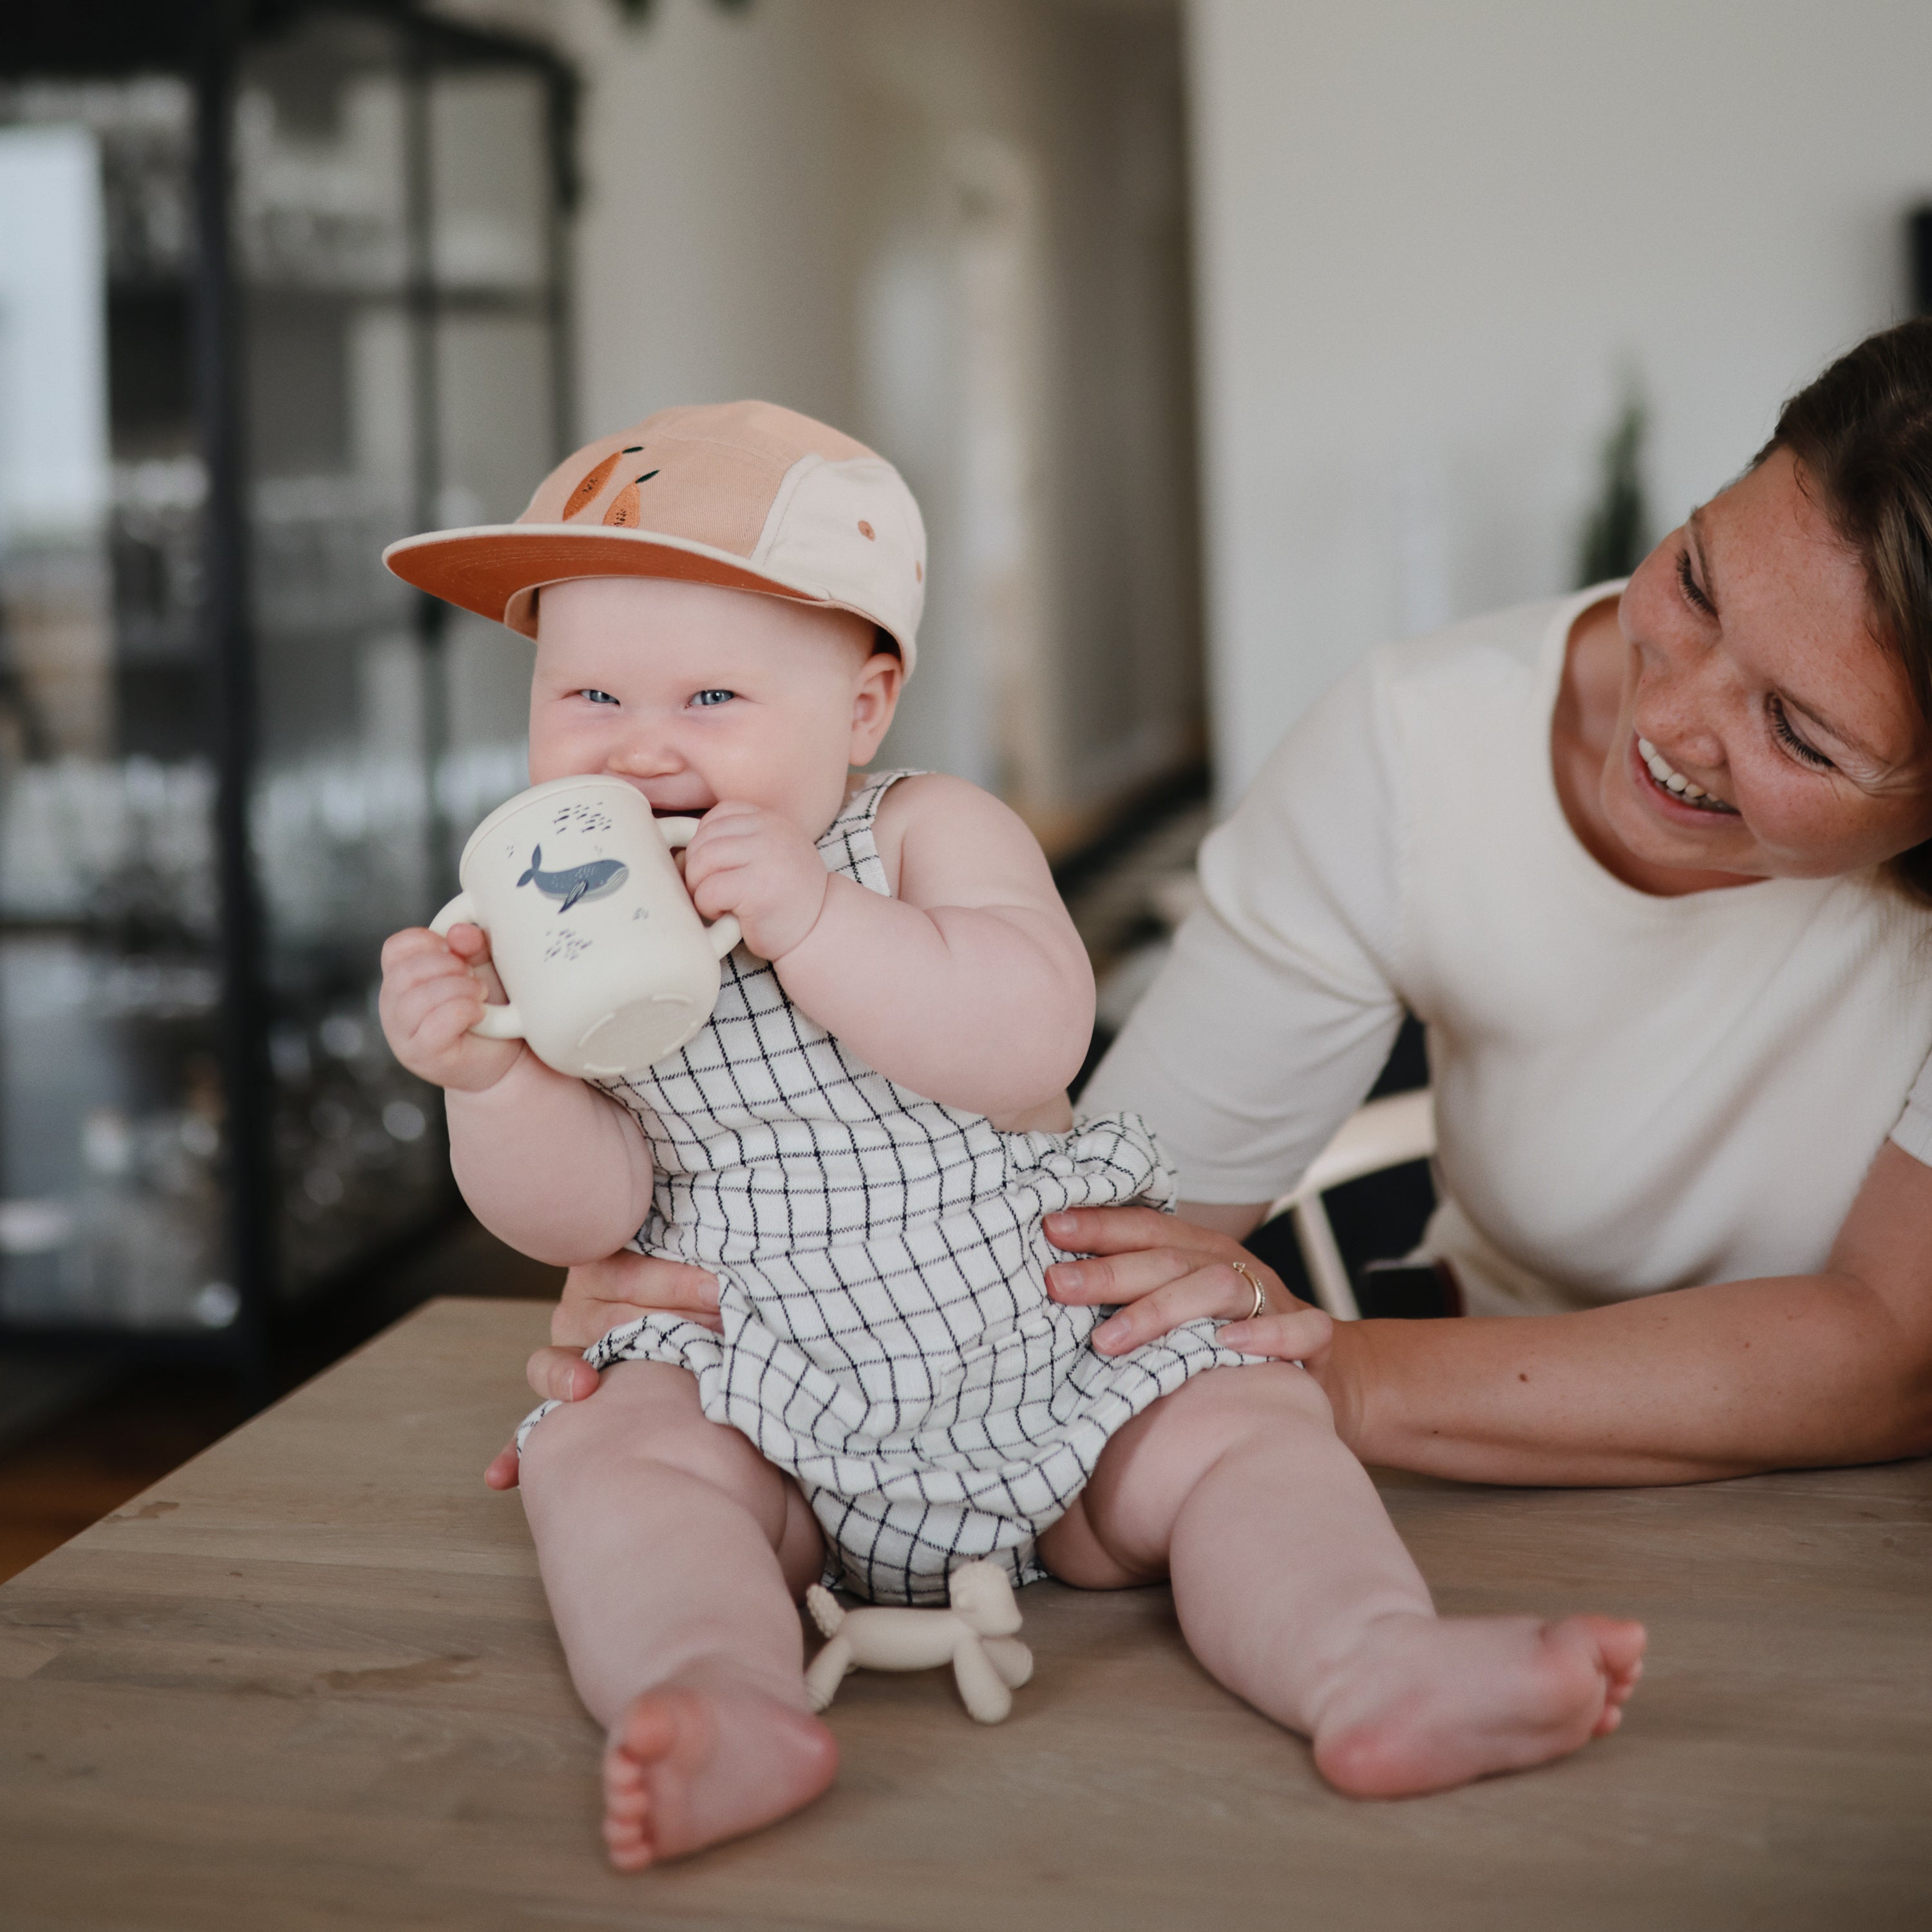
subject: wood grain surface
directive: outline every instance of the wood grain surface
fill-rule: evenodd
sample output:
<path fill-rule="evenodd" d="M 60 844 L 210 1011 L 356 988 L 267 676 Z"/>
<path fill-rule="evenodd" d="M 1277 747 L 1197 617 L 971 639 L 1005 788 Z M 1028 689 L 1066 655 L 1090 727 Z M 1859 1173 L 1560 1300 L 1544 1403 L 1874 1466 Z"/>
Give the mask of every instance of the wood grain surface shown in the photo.
<path fill-rule="evenodd" d="M 0 1588 L 0 1925 L 136 1932 L 308 1932 L 308 1928 L 852 1928 L 995 1932 L 1000 1928 L 1514 1929 L 1932 1928 L 1932 1464 L 1768 1478 L 1682 1490 L 1490 1492 L 1396 1478 L 1384 1493 L 1447 1611 L 1604 1610 L 1649 1622 L 1652 1664 L 1623 1730 L 1555 1768 L 1401 1804 L 1352 1804 L 1320 1784 L 1305 1749 L 1214 1687 L 1182 1648 L 1164 1589 L 1091 1596 L 1042 1585 L 1022 1599 L 1040 1666 L 1006 1725 L 982 1730 L 964 1718 L 945 1673 L 850 1679 L 830 1715 L 844 1752 L 838 1784 L 817 1808 L 760 1836 L 633 1880 L 604 1868 L 597 1829 L 597 1737 L 566 1682 L 516 1498 L 485 1492 L 478 1472 L 526 1405 L 520 1363 L 545 1329 L 541 1305 L 450 1300 L 432 1304 Z"/>

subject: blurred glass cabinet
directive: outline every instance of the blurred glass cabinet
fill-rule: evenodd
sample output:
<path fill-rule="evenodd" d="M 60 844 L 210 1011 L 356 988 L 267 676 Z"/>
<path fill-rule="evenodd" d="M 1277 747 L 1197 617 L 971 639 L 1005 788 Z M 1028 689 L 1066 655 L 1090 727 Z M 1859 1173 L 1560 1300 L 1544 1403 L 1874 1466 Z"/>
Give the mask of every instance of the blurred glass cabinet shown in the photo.
<path fill-rule="evenodd" d="M 414 530 L 510 519 L 566 441 L 563 227 L 569 190 L 572 76 L 542 46 L 427 19 L 408 5 L 209 4 L 28 10 L 26 30 L 0 35 L 0 1331 L 163 1332 L 258 1356 L 284 1323 L 450 1210 L 440 1106 L 388 1055 L 373 1004 L 382 937 L 425 917 L 450 889 L 460 833 L 524 782 L 527 645 L 406 590 L 381 569 L 382 546 Z"/>

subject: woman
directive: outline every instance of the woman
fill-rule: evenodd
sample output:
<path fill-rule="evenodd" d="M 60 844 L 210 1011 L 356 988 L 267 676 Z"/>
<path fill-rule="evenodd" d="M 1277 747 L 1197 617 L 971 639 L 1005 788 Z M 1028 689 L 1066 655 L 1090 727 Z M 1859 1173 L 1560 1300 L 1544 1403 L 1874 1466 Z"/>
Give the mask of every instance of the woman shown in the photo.
<path fill-rule="evenodd" d="M 1329 1394 L 1342 1437 L 1364 1460 L 1472 1481 L 1548 1484 L 1653 1484 L 1888 1459 L 1932 1451 L 1932 320 L 1871 337 L 1792 400 L 1752 468 L 1664 541 L 1626 585 L 1492 617 L 1372 657 L 1292 731 L 1236 814 L 1203 848 L 1204 907 L 1095 1079 L 1084 1104 L 1144 1113 L 1182 1176 L 1179 1218 L 1128 1208 L 1060 1216 L 1048 1232 L 1079 1258 L 1052 1270 L 1048 1291 L 1067 1301 L 1123 1304 L 1095 1346 L 1119 1353 L 1199 1316 L 1234 1317 L 1230 1345 L 1304 1361 Z M 1424 1247 L 1455 1270 L 1473 1319 L 1331 1324 L 1246 1259 L 1239 1244 L 1366 1093 L 1407 1006 L 1427 1025 L 1444 1197 Z M 575 1352 L 641 1301 L 700 1310 L 715 1297 L 709 1276 L 627 1256 L 574 1275 L 530 1378 L 542 1394 L 580 1397 L 596 1382 Z"/>

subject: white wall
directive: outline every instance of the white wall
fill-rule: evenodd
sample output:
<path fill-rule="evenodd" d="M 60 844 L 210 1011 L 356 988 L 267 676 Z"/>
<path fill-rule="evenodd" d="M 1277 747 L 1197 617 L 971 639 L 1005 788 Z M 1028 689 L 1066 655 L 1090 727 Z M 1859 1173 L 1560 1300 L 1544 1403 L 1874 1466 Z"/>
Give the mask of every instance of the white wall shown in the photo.
<path fill-rule="evenodd" d="M 564 0 L 549 8 L 587 83 L 581 157 L 586 188 L 578 266 L 580 418 L 589 436 L 675 402 L 764 395 L 838 424 L 850 420 L 854 399 L 851 285 L 855 236 L 849 208 L 856 157 L 838 37 L 796 4 L 755 7 L 742 17 L 699 0 L 658 0 L 646 28 L 627 29 L 611 0 Z"/>
<path fill-rule="evenodd" d="M 1368 646 L 1488 607 L 1570 588 L 1574 543 L 1624 364 L 1639 369 L 1654 411 L 1648 482 L 1657 535 L 1742 466 L 1767 433 L 1779 400 L 1836 350 L 1905 311 L 1901 212 L 1932 190 L 1932 8 L 1912 0 L 1189 0 L 1212 706 L 1219 782 L 1232 800 L 1288 724 Z"/>
<path fill-rule="evenodd" d="M 926 512 L 932 557 L 920 667 L 884 755 L 956 772 L 1003 790 L 1050 843 L 1077 843 L 1138 784 L 1188 760 L 1198 746 L 1201 695 L 1184 160 L 1174 0 L 773 0 L 729 11 L 704 0 L 657 0 L 644 27 L 627 28 L 611 0 L 444 0 L 445 5 L 548 34 L 583 71 L 584 202 L 576 232 L 580 426 L 588 436 L 674 403 L 758 394 L 837 423 L 900 464 Z"/>

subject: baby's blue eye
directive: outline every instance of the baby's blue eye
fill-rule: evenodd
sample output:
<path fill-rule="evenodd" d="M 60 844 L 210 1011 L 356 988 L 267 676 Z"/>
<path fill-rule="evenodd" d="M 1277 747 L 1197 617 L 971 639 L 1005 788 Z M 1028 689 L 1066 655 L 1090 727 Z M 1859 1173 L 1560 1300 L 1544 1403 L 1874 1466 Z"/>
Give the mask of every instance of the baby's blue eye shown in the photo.
<path fill-rule="evenodd" d="M 591 703 L 600 704 L 616 704 L 619 701 L 609 693 L 593 688 L 586 688 L 581 694 Z"/>
<path fill-rule="evenodd" d="M 713 706 L 728 702 L 736 695 L 733 692 L 724 689 L 708 689 L 696 693 L 691 702 L 700 707 Z"/>

